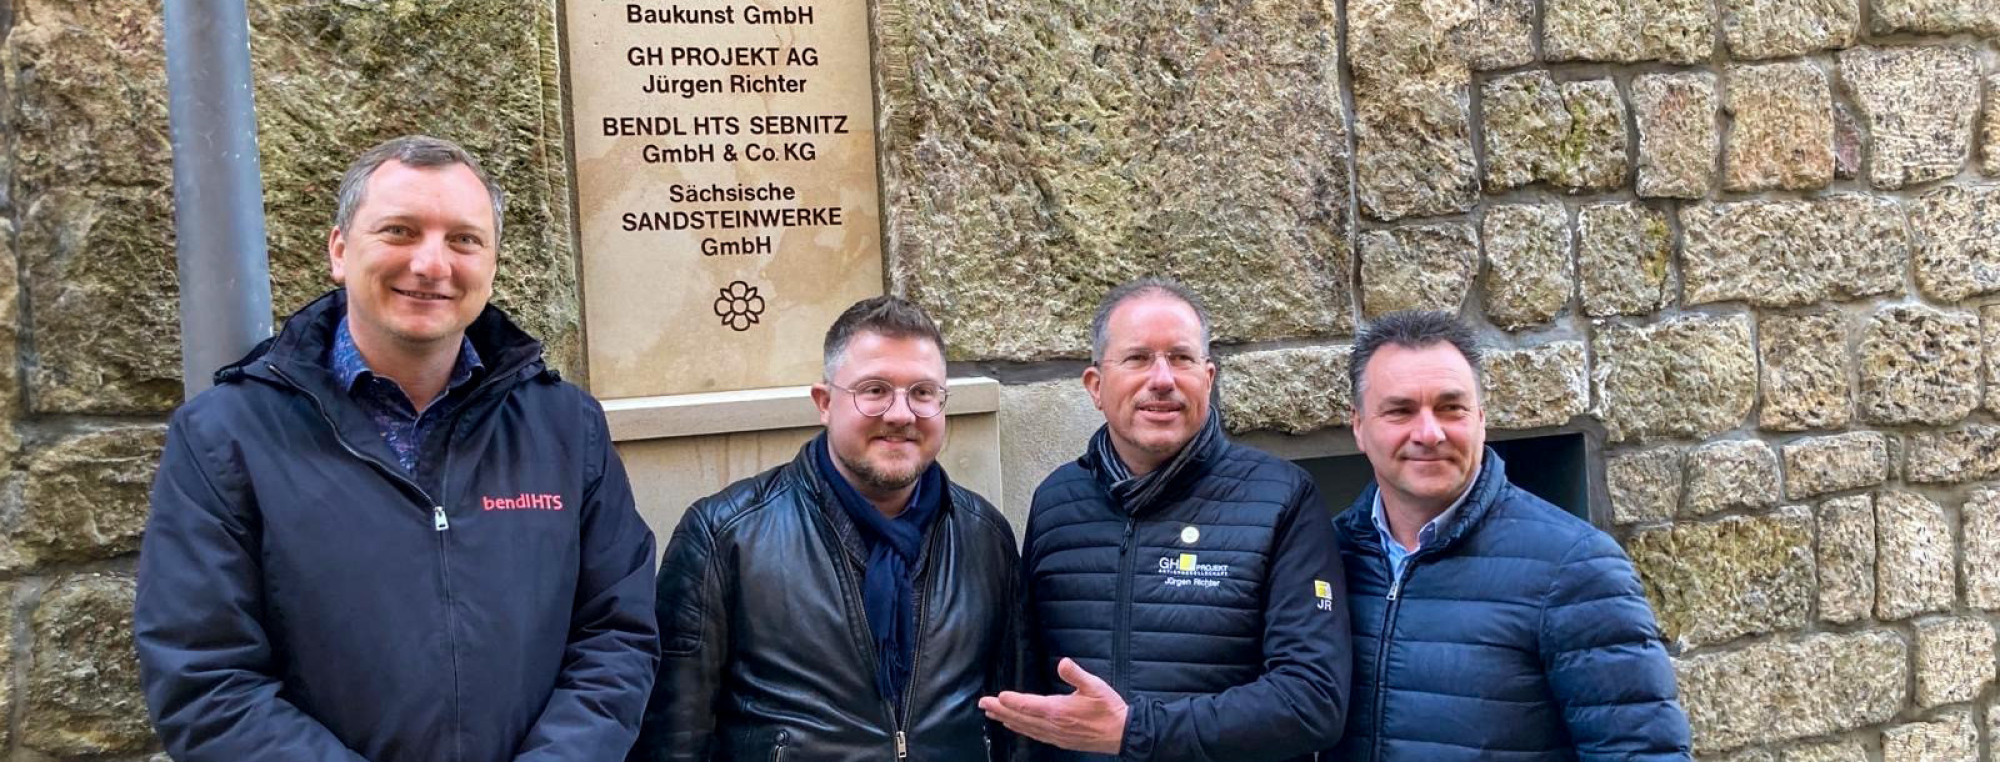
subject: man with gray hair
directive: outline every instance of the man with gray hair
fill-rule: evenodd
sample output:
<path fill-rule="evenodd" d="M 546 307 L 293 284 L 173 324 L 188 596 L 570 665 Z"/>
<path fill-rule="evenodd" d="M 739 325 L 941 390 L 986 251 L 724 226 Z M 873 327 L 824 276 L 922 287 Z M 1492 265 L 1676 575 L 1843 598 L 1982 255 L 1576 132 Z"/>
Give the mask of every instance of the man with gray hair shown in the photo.
<path fill-rule="evenodd" d="M 180 762 L 285 760 L 333 762 L 538 761 L 617 759 L 631 746 L 653 677 L 658 644 L 650 590 L 655 554 L 597 402 L 545 366 L 541 345 L 490 304 L 504 195 L 463 148 L 443 140 L 412 135 L 363 152 L 346 172 L 326 249 L 335 288 L 288 318 L 279 333 L 216 374 L 216 386 L 184 404 L 172 418 L 139 561 L 135 638 L 149 711 L 169 754 Z"/>
<path fill-rule="evenodd" d="M 1674 675 L 1634 570 L 1616 543 L 1600 530 L 1508 482 L 1506 466 L 1485 442 L 1479 349 L 1467 325 L 1442 312 L 1398 312 L 1380 318 L 1359 332 L 1350 359 L 1354 438 L 1373 468 L 1375 480 L 1335 522 L 1344 557 L 1357 654 L 1353 709 L 1334 759 L 1370 762 L 1487 760 L 1503 749 L 1508 760 L 1688 760 L 1689 726 L 1676 698 Z"/>
<path fill-rule="evenodd" d="M 1052 473 L 1035 492 L 1023 552 L 1028 693 L 1003 693 L 980 700 L 988 715 L 1043 745 L 1033 748 L 1038 759 L 1266 762 L 1307 759 L 1334 744 L 1343 726 L 1351 661 L 1342 571 L 1325 507 L 1311 477 L 1292 463 L 1228 441 L 1209 400 L 1217 369 L 1210 356 L 1208 315 L 1192 292 L 1171 280 L 1147 278 L 1120 285 L 1103 297 L 1092 324 L 1092 360 L 1081 381 L 1106 420 L 1080 459 Z M 1072 692 L 1049 696 L 1062 683 Z"/>

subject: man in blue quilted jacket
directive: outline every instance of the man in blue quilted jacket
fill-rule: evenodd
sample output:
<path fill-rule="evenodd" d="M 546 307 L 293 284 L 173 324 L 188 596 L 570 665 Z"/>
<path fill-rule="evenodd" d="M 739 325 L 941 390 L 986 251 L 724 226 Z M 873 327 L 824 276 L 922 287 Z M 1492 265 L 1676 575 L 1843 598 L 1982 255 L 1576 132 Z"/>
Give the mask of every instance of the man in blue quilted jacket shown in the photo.
<path fill-rule="evenodd" d="M 1370 762 L 1489 760 L 1686 760 L 1690 758 L 1689 726 L 1677 699 L 1673 672 L 1634 569 L 1615 541 L 1594 527 L 1510 483 L 1502 460 L 1486 446 L 1479 380 L 1480 353 L 1470 330 L 1453 316 L 1437 312 L 1400 312 L 1383 317 L 1360 331 L 1350 358 L 1354 436 L 1377 478 L 1336 521 L 1345 563 L 1356 656 L 1352 709 L 1334 759 Z"/>
<path fill-rule="evenodd" d="M 1054 471 L 1034 493 L 1023 554 L 1027 693 L 1008 692 L 980 700 L 988 715 L 1041 744 L 1031 748 L 1034 758 L 1047 761 L 1264 762 L 1307 759 L 1334 744 L 1342 728 L 1352 661 L 1341 567 L 1324 504 L 1310 476 L 1289 461 L 1228 441 L 1210 403 L 1216 368 L 1208 353 L 1209 323 L 1196 295 L 1171 280 L 1143 279 L 1115 287 L 1102 300 L 1092 324 L 1092 361 L 1081 380 L 1106 420 L 1081 458 Z"/>

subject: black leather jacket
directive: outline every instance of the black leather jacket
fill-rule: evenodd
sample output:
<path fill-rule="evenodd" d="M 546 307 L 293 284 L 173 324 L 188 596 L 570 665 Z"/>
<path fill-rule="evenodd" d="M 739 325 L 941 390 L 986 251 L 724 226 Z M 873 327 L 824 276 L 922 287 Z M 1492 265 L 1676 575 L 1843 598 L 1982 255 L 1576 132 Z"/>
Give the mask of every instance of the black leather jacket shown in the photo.
<path fill-rule="evenodd" d="M 918 634 L 912 678 L 902 707 L 891 707 L 875 688 L 873 643 L 862 604 L 863 542 L 814 466 L 810 449 L 801 449 L 797 458 L 695 503 L 679 523 L 662 562 L 657 593 L 663 652 L 660 673 L 632 759 L 683 762 L 738 760 L 960 762 L 1004 759 L 1012 741 L 976 707 L 979 698 L 1014 686 L 1018 552 L 1009 524 L 991 504 L 971 491 L 951 484 L 947 503 L 930 526 L 915 574 Z"/>

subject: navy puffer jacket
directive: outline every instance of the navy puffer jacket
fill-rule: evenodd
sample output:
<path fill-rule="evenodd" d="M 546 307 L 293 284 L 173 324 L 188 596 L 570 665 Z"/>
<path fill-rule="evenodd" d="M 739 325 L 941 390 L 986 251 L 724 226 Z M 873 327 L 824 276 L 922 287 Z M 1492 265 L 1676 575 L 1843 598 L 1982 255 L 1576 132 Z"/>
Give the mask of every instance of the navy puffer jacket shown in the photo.
<path fill-rule="evenodd" d="M 1162 470 L 1166 484 L 1131 496 L 1136 504 L 1122 504 L 1100 464 L 1100 435 L 1085 456 L 1056 470 L 1035 493 L 1023 556 L 1028 598 L 1028 680 L 1031 691 L 1065 693 L 1070 689 L 1054 676 L 1057 660 L 1067 656 L 1114 687 L 1130 706 L 1120 759 L 1249 762 L 1303 758 L 1332 745 L 1342 727 L 1352 663 L 1339 556 L 1329 518 L 1313 482 L 1302 469 L 1284 460 L 1232 443 L 1216 431 L 1191 443 L 1176 471 Z M 1106 758 L 1036 747 L 1039 759 L 1081 760 Z"/>
<path fill-rule="evenodd" d="M 1688 760 L 1689 726 L 1678 702 L 1674 674 L 1633 568 L 1617 544 L 1602 531 L 1508 482 L 1502 460 L 1489 447 L 1471 494 L 1434 543 L 1413 555 L 1400 583 L 1392 581 L 1371 512 L 1377 489 L 1373 483 L 1336 521 L 1344 551 L 1356 656 L 1353 709 L 1335 759 L 1358 762 L 1552 761 L 1557 760 Z"/>

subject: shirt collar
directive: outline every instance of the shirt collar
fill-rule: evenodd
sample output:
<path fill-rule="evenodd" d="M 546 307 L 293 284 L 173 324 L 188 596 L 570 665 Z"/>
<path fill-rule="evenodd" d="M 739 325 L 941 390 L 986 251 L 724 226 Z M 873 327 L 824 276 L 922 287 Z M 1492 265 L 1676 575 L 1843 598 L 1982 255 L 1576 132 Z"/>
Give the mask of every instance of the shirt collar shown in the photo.
<path fill-rule="evenodd" d="M 1483 461 L 1468 480 L 1465 488 L 1457 499 L 1445 510 L 1424 525 L 1418 533 L 1418 549 L 1424 548 L 1446 526 L 1468 499 L 1485 465 Z M 1387 522 L 1379 485 L 1372 502 L 1372 520 L 1386 548 L 1393 542 L 1399 548 Z"/>
<path fill-rule="evenodd" d="M 351 392 L 364 375 L 371 377 L 377 376 L 368 365 L 355 344 L 346 317 L 338 321 L 330 355 L 330 363 L 341 388 Z M 469 337 L 462 337 L 459 353 L 448 381 L 446 391 L 454 390 L 469 381 L 476 371 L 484 369 L 484 365 Z"/>

